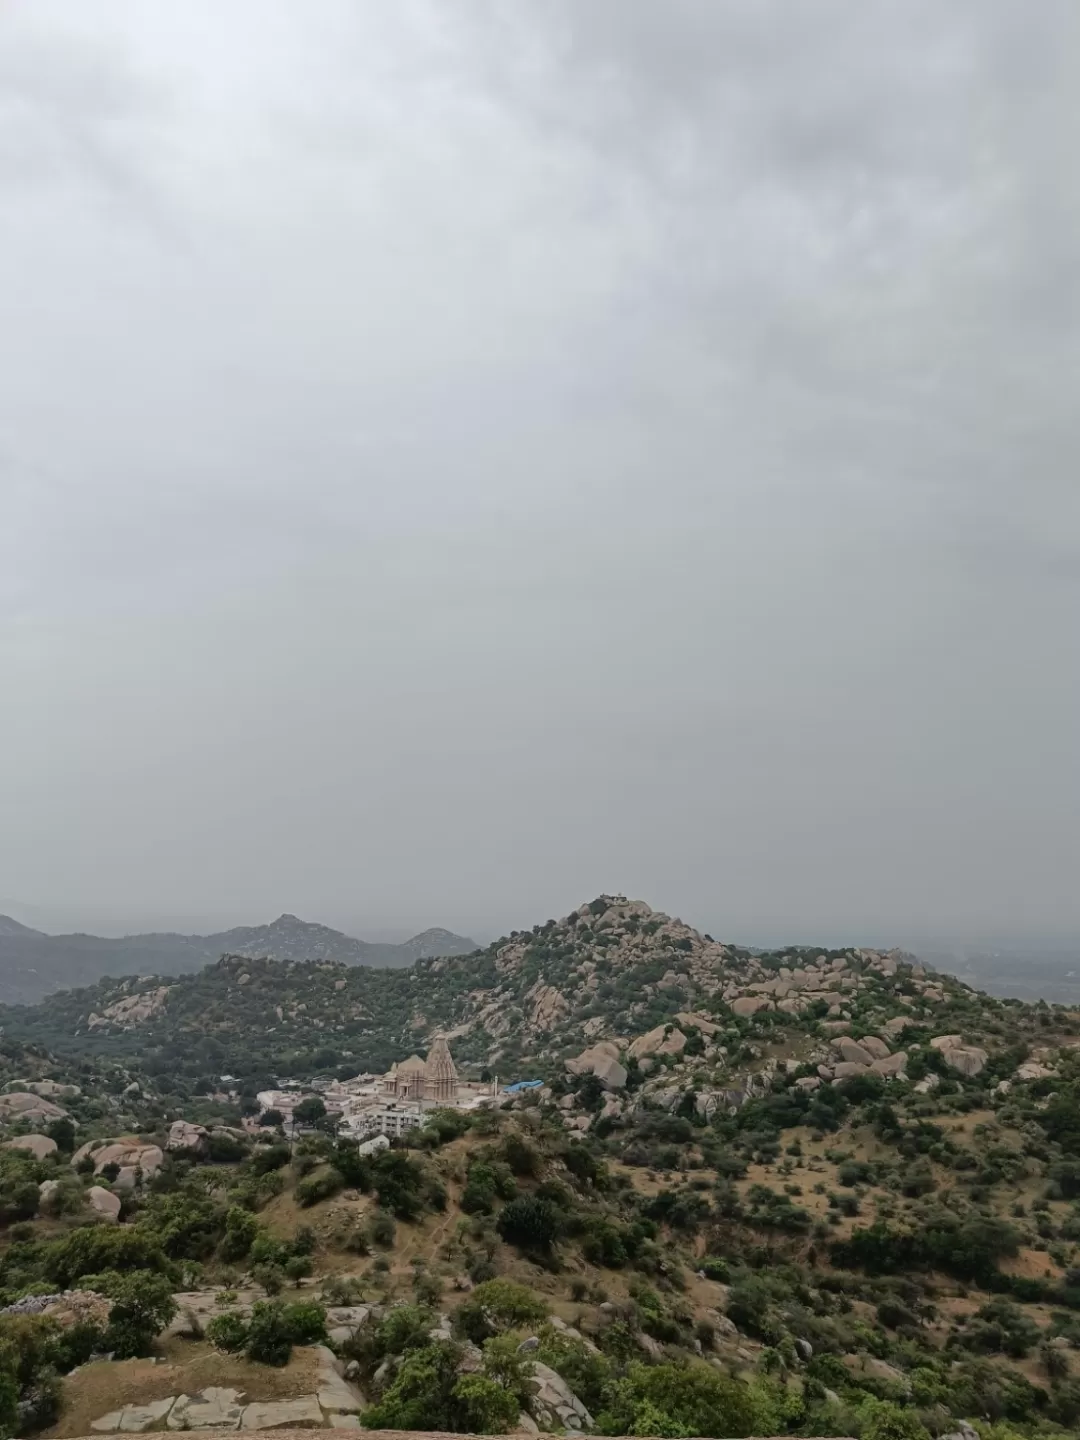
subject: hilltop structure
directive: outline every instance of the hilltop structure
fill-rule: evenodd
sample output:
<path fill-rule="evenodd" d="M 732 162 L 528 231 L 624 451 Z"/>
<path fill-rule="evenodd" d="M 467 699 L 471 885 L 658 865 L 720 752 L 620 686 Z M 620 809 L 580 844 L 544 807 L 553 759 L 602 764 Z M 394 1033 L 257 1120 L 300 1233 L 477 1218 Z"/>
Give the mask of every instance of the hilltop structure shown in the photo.
<path fill-rule="evenodd" d="M 414 1054 L 399 1066 L 395 1064 L 381 1079 L 380 1088 L 386 1096 L 399 1100 L 427 1101 L 444 1106 L 455 1106 L 458 1102 L 459 1081 L 456 1068 L 445 1037 L 439 1037 L 434 1042 L 426 1060 Z"/>
<path fill-rule="evenodd" d="M 492 1104 L 499 1095 L 498 1080 L 474 1081 L 461 1080 L 445 1037 L 436 1037 L 425 1060 L 415 1053 L 380 1077 L 366 1073 L 345 1081 L 313 1081 L 307 1086 L 285 1081 L 283 1088 L 261 1092 L 257 1098 L 265 1110 L 277 1110 L 291 1128 L 293 1109 L 306 1094 L 317 1093 L 323 1101 L 328 1114 L 337 1118 L 343 1134 L 354 1137 L 382 1135 L 395 1139 L 409 1129 L 421 1127 L 428 1112 L 437 1108 L 469 1110 Z"/>

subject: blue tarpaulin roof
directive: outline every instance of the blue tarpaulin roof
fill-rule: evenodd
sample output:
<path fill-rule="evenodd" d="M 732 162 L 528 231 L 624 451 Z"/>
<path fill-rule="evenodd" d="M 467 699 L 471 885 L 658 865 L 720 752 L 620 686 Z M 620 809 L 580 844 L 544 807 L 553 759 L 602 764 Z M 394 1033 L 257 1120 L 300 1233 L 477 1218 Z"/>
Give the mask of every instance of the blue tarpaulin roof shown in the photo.
<path fill-rule="evenodd" d="M 512 1083 L 503 1087 L 504 1093 L 513 1093 L 542 1086 L 544 1082 L 539 1079 L 530 1079 Z"/>

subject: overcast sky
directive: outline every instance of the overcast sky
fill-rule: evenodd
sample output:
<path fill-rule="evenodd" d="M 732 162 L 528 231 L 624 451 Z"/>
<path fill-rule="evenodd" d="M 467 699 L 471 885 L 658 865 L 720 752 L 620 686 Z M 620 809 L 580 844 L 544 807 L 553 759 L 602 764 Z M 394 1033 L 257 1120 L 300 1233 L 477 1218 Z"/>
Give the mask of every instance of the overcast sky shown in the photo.
<path fill-rule="evenodd" d="M 695 0 L 187 1 L 6 0 L 0 17 L 0 898 L 115 924 L 262 921 L 283 910 L 371 931 L 440 923 L 485 934 L 562 913 L 601 890 L 624 890 L 725 937 L 902 939 L 915 934 L 1080 931 L 1080 171 L 1080 11 L 1073 0 Z"/>

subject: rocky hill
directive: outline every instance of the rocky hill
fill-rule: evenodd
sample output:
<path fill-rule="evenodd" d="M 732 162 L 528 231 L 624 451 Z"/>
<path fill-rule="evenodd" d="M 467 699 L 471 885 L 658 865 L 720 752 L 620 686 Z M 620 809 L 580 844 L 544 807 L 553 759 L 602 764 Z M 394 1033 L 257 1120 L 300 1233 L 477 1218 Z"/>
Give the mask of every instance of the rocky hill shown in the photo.
<path fill-rule="evenodd" d="M 407 969 L 382 969 L 296 955 L 280 961 L 257 956 L 257 932 L 230 932 L 245 948 L 190 976 L 112 979 L 85 990 L 60 993 L 28 1009 L 0 1009 L 0 1023 L 8 1035 L 70 1055 L 137 1056 L 151 1070 L 194 1078 L 226 1072 L 259 1084 L 284 1076 L 366 1069 L 380 1071 L 436 1034 L 447 1034 L 462 1060 L 492 1066 L 508 1078 L 553 1073 L 567 1060 L 602 1045 L 609 1052 L 647 1061 L 653 1041 L 666 1065 L 702 1036 L 743 1024 L 784 1035 L 823 1066 L 867 1065 L 902 1070 L 897 1039 L 908 1029 L 929 1039 L 958 1031 L 980 1050 L 1000 1005 L 954 979 L 926 971 L 908 955 L 860 949 L 826 950 L 794 947 L 764 954 L 724 944 L 641 902 L 605 895 L 558 919 L 513 934 L 468 955 L 419 959 Z M 289 916 L 275 923 L 281 947 L 291 948 Z M 833 1038 L 860 1045 L 859 1052 L 832 1054 Z M 858 1032 L 874 1032 L 873 1054 L 863 1055 Z"/>
<path fill-rule="evenodd" d="M 289 960 L 327 960 L 349 965 L 397 967 L 410 965 L 420 956 L 465 954 L 476 948 L 475 942 L 444 929 L 429 929 L 399 945 L 365 942 L 325 926 L 284 914 L 269 924 L 237 928 L 208 935 L 153 933 L 111 938 L 83 934 L 51 935 L 26 927 L 6 916 L 0 916 L 0 1004 L 33 1004 L 55 991 L 88 986 L 103 977 L 149 974 L 178 975 L 198 970 L 227 952 Z"/>
<path fill-rule="evenodd" d="M 25 1355 L 9 1384 L 20 1392 L 19 1432 L 63 1436 L 206 1423 L 318 1426 L 357 1413 L 366 1427 L 460 1431 L 529 1428 L 653 1435 L 845 1435 L 870 1440 L 1063 1440 L 1080 1426 L 1080 1015 L 1068 1008 L 991 998 L 898 952 L 796 948 L 762 955 L 720 943 L 641 903 L 607 895 L 469 956 L 419 959 L 408 971 L 231 955 L 194 976 L 115 981 L 4 1013 L 0 1063 L 0 1287 L 0 1377 L 30 1315 L 96 1314 L 96 1347 L 115 1358 L 86 1364 L 56 1338 Z M 407 1144 L 365 1157 L 326 1126 L 290 1147 L 252 1119 L 251 1089 L 264 1077 L 381 1067 L 447 1033 L 459 1061 L 544 1081 L 479 1114 L 439 1112 Z M 46 1373 L 68 1373 L 57 1412 Z"/>

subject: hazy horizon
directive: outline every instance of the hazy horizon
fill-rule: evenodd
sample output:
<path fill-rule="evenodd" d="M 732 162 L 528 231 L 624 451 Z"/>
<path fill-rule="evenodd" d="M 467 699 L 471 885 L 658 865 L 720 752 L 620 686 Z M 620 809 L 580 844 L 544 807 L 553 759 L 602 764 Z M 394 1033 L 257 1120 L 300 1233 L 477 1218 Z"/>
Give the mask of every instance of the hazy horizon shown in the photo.
<path fill-rule="evenodd" d="M 960 961 L 966 951 L 1030 950 L 1033 956 L 1076 953 L 1080 959 L 1080 932 L 1029 934 L 947 933 L 906 929 L 896 934 L 861 934 L 844 931 L 777 930 L 766 924 L 735 932 L 695 915 L 683 914 L 678 917 L 700 930 L 728 942 L 764 949 L 791 944 L 851 945 L 948 951 Z M 0 913 L 49 934 L 85 932 L 112 939 L 142 933 L 214 934 L 243 926 L 266 925 L 284 913 L 298 913 L 279 909 L 253 916 L 227 912 L 138 912 L 119 907 L 80 909 L 30 905 L 0 897 Z M 479 918 L 451 923 L 437 918 L 418 923 L 389 924 L 346 914 L 299 913 L 301 921 L 323 924 L 366 942 L 398 944 L 436 925 L 473 939 L 482 947 L 512 929 L 525 928 L 565 913 L 565 907 L 550 916 L 537 914 L 518 916 L 499 926 Z M 648 900 L 657 909 L 665 908 L 652 897 L 630 897 Z"/>
<path fill-rule="evenodd" d="M 285 910 L 372 938 L 440 925 L 484 938 L 621 889 L 723 937 L 910 944 L 917 936 L 1080 936 L 1080 670 L 1075 661 L 1080 592 L 1080 410 L 1080 179 L 1070 151 L 1080 118 L 1080 10 L 1063 0 L 1023 8 L 1008 0 L 821 0 L 813 6 L 716 0 L 321 4 L 37 0 L 0 9 L 0 317 L 6 361 L 0 418 L 0 892 L 42 912 L 262 923 Z"/>

